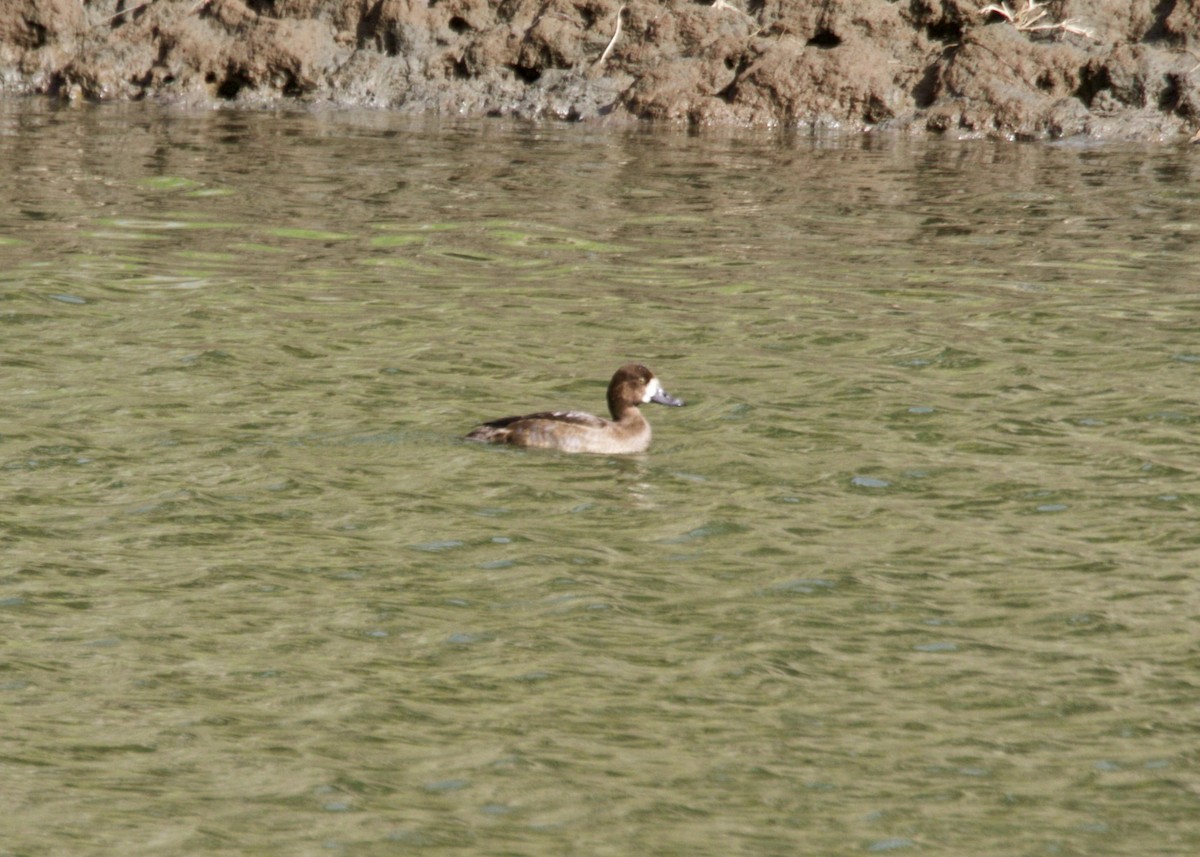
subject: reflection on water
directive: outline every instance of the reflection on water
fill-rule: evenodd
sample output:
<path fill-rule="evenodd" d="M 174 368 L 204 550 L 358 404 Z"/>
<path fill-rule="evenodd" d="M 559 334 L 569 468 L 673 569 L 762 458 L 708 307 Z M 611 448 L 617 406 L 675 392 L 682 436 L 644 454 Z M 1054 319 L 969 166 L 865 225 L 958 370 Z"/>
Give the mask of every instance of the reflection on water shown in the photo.
<path fill-rule="evenodd" d="M 39 103 L 0 104 L 0 464 L 7 501 L 0 509 L 0 605 L 6 641 L 0 691 L 7 741 L 0 782 L 12 853 L 253 852 L 608 854 L 819 854 L 902 851 L 992 855 L 1192 853 L 1200 846 L 1195 749 L 1197 440 L 1200 168 L 1189 150 L 864 140 L 830 142 L 396 119 L 385 115 L 177 114 L 139 107 L 52 110 Z M 648 410 L 656 443 L 637 458 L 573 457 L 480 447 L 459 438 L 482 418 L 529 408 L 602 409 L 606 378 L 627 359 L 644 360 L 689 407 Z"/>

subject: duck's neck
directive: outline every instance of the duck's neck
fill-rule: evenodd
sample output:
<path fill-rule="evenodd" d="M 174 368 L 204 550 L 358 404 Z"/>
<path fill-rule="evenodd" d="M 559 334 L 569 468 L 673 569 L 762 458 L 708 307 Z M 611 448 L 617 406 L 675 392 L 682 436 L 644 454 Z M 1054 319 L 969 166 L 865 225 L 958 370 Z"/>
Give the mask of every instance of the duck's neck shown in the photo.
<path fill-rule="evenodd" d="M 611 412 L 615 421 L 622 425 L 635 426 L 644 423 L 645 420 L 638 407 L 634 405 L 629 405 L 622 408 L 612 408 Z"/>

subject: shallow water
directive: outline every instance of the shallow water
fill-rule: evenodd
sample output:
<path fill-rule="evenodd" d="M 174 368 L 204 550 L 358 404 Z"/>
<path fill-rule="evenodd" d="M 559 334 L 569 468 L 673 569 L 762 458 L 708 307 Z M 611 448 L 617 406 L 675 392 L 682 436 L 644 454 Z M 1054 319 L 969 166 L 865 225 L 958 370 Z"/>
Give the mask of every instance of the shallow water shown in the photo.
<path fill-rule="evenodd" d="M 0 621 L 2 854 L 422 853 L 554 855 L 931 853 L 985 855 L 1193 854 L 1200 850 L 1197 382 L 1200 377 L 1200 163 L 1190 149 L 838 141 L 404 120 L 380 114 L 171 113 L 140 106 L 54 110 L 37 101 L 0 104 Z M 657 435 L 649 453 L 620 459 L 485 448 L 459 439 L 477 422 L 526 409 L 602 407 L 607 376 L 628 359 L 646 361 L 688 408 L 645 408 Z"/>

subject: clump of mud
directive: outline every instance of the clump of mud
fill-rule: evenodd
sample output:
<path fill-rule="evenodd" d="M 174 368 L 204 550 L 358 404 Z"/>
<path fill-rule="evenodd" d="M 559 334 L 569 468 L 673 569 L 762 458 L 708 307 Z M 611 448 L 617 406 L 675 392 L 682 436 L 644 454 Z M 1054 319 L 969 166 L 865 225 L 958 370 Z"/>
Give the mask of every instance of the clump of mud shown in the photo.
<path fill-rule="evenodd" d="M 1194 132 L 1200 120 L 1200 0 L 1020 0 L 991 4 L 970 0 L 722 0 L 698 3 L 677 0 L 117 0 L 23 0 L 0 7 L 0 92 L 99 100 L 152 98 L 165 101 L 267 104 L 286 99 L 407 111 L 613 121 L 638 118 L 691 124 L 863 130 L 882 128 L 1029 139 L 1074 136 L 1164 139 Z"/>

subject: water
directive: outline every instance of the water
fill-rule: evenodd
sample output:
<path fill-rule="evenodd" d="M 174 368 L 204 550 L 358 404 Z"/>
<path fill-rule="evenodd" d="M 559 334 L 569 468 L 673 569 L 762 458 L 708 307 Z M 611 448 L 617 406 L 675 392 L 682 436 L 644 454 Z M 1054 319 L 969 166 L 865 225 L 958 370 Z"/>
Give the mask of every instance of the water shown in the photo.
<path fill-rule="evenodd" d="M 0 622 L 1 854 L 283 854 L 760 855 L 898 853 L 1001 855 L 1195 854 L 1200 844 L 1197 468 L 1200 169 L 1191 150 L 852 139 L 838 142 L 395 119 L 381 114 L 170 113 L 143 106 L 54 110 L 37 101 L 0 105 Z M 483 447 L 459 440 L 477 422 L 529 408 L 602 408 L 606 378 L 628 359 L 646 361 L 688 408 L 646 408 L 657 436 L 646 455 L 583 458 Z"/>

